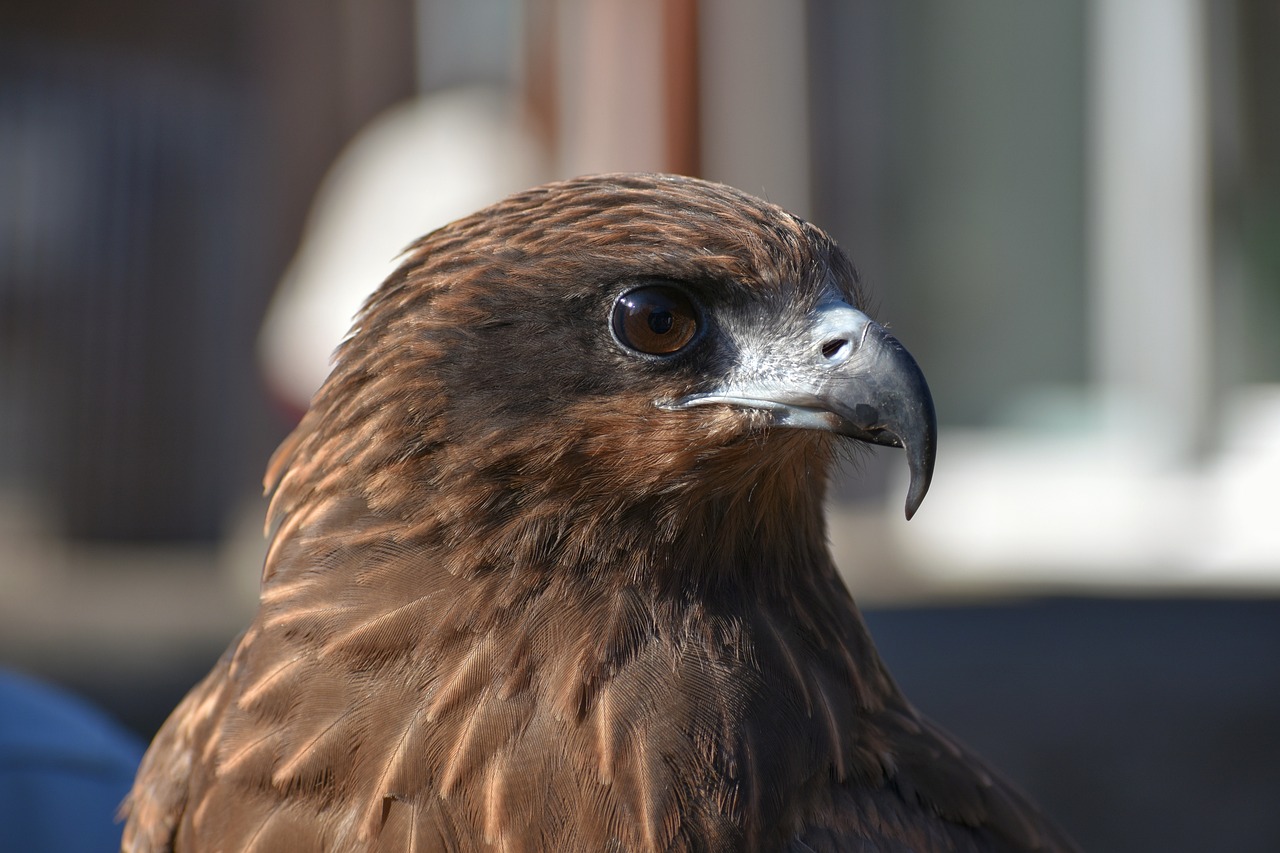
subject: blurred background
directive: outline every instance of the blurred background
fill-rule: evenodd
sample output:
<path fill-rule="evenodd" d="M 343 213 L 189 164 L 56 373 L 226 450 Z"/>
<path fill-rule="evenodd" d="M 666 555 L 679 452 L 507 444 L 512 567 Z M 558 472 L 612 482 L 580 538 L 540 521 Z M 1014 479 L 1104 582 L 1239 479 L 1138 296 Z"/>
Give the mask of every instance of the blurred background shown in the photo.
<path fill-rule="evenodd" d="M 933 490 L 915 521 L 901 521 L 906 466 L 887 453 L 842 477 L 830 507 L 832 543 L 890 667 L 917 704 L 1019 781 L 1091 851 L 1277 851 L 1280 843 L 1280 265 L 1280 5 L 1268 0 L 964 0 L 469 0 L 8 0 L 0 5 L 0 663 L 85 697 L 144 741 L 252 615 L 262 554 L 260 477 L 269 453 L 302 413 L 355 309 L 413 237 L 528 185 L 590 171 L 667 170 L 720 180 L 775 201 L 830 231 L 855 260 L 886 320 L 923 365 L 938 404 L 942 436 Z"/>

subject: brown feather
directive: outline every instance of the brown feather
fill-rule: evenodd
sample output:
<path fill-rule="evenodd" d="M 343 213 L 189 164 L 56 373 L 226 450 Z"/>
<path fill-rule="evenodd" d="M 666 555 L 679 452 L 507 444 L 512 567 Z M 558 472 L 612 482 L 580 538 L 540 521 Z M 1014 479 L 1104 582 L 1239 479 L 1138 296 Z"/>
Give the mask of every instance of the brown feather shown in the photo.
<path fill-rule="evenodd" d="M 713 366 L 662 368 L 625 355 L 608 336 L 608 310 L 620 288 L 657 279 L 684 282 L 733 311 L 755 311 L 785 325 L 815 305 L 824 282 L 835 281 L 852 304 L 863 304 L 852 266 L 824 233 L 772 206 L 723 186 L 668 176 L 605 176 L 534 188 L 425 237 L 366 304 L 312 408 L 268 465 L 270 547 L 264 564 L 261 606 L 252 625 L 166 722 L 144 760 L 127 805 L 125 851 L 600 851 L 1071 850 L 1070 842 L 1007 784 L 916 714 L 888 676 L 827 552 L 822 507 L 834 439 L 827 434 L 769 429 L 760 413 L 710 407 L 669 412 L 657 404 L 697 389 Z"/>

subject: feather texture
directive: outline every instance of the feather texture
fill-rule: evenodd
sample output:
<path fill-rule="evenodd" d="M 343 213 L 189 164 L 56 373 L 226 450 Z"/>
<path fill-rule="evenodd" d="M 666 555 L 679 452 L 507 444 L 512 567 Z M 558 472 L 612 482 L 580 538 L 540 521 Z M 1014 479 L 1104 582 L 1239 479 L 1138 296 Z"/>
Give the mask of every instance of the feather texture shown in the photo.
<path fill-rule="evenodd" d="M 662 404 L 704 386 L 743 341 L 726 331 L 735 316 L 792 328 L 833 280 L 851 304 L 861 303 L 853 267 L 822 231 L 725 186 L 665 176 L 607 176 L 533 189 L 425 237 L 367 303 L 312 408 L 268 464 L 270 536 L 259 611 L 253 623 L 157 734 L 126 806 L 125 851 L 600 851 L 1071 850 L 1070 842 L 1015 791 L 915 712 L 888 676 L 826 550 L 822 503 L 836 438 L 824 433 L 771 429 L 762 413 L 715 406 L 676 411 Z M 702 299 L 719 355 L 661 361 L 629 356 L 609 333 L 609 310 L 619 291 L 654 280 L 680 282 Z"/>

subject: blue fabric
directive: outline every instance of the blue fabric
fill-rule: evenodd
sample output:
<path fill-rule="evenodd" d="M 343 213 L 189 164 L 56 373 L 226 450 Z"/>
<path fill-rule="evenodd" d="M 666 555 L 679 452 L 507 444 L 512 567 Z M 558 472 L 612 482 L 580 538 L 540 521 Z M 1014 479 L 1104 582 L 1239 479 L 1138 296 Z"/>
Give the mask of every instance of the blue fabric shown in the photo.
<path fill-rule="evenodd" d="M 142 744 L 88 704 L 58 690 L 10 672 L 0 671 L 0 851 L 22 851 L 26 853 L 113 853 L 119 850 L 122 827 L 116 820 L 116 810 L 127 793 L 142 753 Z"/>

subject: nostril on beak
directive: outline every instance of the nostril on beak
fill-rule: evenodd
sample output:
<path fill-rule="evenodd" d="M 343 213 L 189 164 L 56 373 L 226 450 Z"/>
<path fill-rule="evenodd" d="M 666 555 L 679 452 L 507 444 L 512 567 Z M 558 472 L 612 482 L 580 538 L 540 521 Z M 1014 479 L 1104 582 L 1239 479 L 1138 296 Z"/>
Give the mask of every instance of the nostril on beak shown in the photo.
<path fill-rule="evenodd" d="M 851 345 L 849 340 L 841 338 L 828 341 L 823 344 L 821 349 L 823 357 L 829 360 L 834 360 L 845 357 Z"/>

